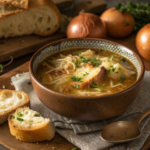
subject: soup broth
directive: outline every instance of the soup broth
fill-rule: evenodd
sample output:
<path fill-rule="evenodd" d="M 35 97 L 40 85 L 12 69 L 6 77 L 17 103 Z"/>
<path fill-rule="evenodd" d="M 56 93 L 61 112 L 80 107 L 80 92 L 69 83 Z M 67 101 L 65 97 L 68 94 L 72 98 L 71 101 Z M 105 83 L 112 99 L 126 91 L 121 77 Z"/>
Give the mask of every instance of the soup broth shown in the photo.
<path fill-rule="evenodd" d="M 107 95 L 119 92 L 129 87 L 136 81 L 137 77 L 137 73 L 136 69 L 132 63 L 127 59 L 116 53 L 104 50 L 90 49 L 78 49 L 74 50 L 67 50 L 50 55 L 42 60 L 38 65 L 36 75 L 38 80 L 45 86 L 50 89 L 60 93 L 76 96 L 98 96 Z"/>

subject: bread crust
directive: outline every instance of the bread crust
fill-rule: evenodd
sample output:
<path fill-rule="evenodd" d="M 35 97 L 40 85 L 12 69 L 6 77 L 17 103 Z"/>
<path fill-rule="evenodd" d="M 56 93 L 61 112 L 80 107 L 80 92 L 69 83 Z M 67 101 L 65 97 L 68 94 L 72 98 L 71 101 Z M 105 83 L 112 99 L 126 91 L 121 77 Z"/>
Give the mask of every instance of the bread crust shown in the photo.
<path fill-rule="evenodd" d="M 27 100 L 27 102 L 22 105 L 17 106 L 13 109 L 7 112 L 5 112 L 1 114 L 0 115 L 0 124 L 5 123 L 3 122 L 7 121 L 9 115 L 12 113 L 18 108 L 22 106 L 30 106 L 30 98 L 29 97 L 25 92 L 12 90 L 0 90 L 0 94 L 2 91 L 7 91 L 5 92 L 10 91 L 17 93 L 18 92 L 23 94 Z"/>
<path fill-rule="evenodd" d="M 35 127 L 28 129 L 24 127 L 22 126 L 24 125 L 18 126 L 14 125 L 12 121 L 11 120 L 13 116 L 11 115 L 13 114 L 11 114 L 8 119 L 9 129 L 10 129 L 10 133 L 18 139 L 22 141 L 29 142 L 37 142 L 47 140 L 51 140 L 55 135 L 55 128 L 51 122 L 50 123 L 50 119 L 48 122 L 41 123 L 43 124 L 36 126 L 38 127 Z"/>
<path fill-rule="evenodd" d="M 0 4 L 4 5 L 5 4 L 9 4 L 15 6 L 19 8 L 27 9 L 28 7 L 28 1 L 30 0 L 24 0 L 25 2 L 23 6 L 23 4 L 19 4 L 19 3 L 13 0 L 0 0 Z"/>
<path fill-rule="evenodd" d="M 61 15 L 56 5 L 50 0 L 29 0 L 28 7 L 27 9 L 23 9 L 17 8 L 19 9 L 11 12 L 10 12 L 0 15 L 0 19 L 4 17 L 9 17 L 7 16 L 12 15 L 23 12 L 24 11 L 28 11 L 30 9 L 40 6 L 47 6 L 54 10 L 57 16 L 58 22 L 58 23 L 54 29 L 49 31 L 43 32 L 38 31 L 40 32 L 35 32 L 33 33 L 41 36 L 47 36 L 53 33 L 59 28 L 61 21 Z"/>
<path fill-rule="evenodd" d="M 0 4 L 0 9 L 3 10 L 3 13 L 0 12 L 0 19 L 7 16 L 18 13 L 24 10 L 19 8 L 18 8 L 9 4 Z"/>

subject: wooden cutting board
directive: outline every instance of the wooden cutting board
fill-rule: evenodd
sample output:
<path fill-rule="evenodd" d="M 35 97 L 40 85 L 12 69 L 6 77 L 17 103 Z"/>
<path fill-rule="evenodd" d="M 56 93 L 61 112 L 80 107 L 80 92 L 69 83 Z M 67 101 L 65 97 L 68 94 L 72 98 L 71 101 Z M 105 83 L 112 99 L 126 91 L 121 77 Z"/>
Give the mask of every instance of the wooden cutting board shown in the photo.
<path fill-rule="evenodd" d="M 52 35 L 47 37 L 43 37 L 35 35 L 31 35 L 18 37 L 11 38 L 0 40 L 0 63 L 10 59 L 10 56 L 13 56 L 15 58 L 29 54 L 34 52 L 40 48 L 41 47 L 50 42 L 61 39 L 66 37 L 66 35 L 65 34 L 55 33 Z"/>
<path fill-rule="evenodd" d="M 37 143 L 30 143 L 22 142 L 18 140 L 10 134 L 7 122 L 1 125 L 0 126 L 0 144 L 1 144 L 8 148 L 12 150 L 51 150 L 70 150 L 75 147 L 75 146 L 68 142 L 63 138 L 60 135 L 56 134 L 53 140 L 48 142 L 48 141 Z M 27 72 L 28 70 L 29 61 L 23 65 L 1 76 L 0 77 L 0 90 L 3 86 L 4 84 L 7 89 L 14 89 L 14 88 L 10 83 L 10 77 L 15 75 L 18 73 Z M 135 35 L 130 35 L 132 36 L 122 39 L 117 39 L 107 38 L 110 40 L 117 42 L 126 46 L 133 50 L 133 51 L 137 52 L 137 50 L 135 44 Z M 143 150 L 148 150 L 149 147 L 150 149 L 150 136 L 145 143 L 142 149 Z M 143 59 L 146 69 L 150 71 L 150 62 L 147 61 Z"/>

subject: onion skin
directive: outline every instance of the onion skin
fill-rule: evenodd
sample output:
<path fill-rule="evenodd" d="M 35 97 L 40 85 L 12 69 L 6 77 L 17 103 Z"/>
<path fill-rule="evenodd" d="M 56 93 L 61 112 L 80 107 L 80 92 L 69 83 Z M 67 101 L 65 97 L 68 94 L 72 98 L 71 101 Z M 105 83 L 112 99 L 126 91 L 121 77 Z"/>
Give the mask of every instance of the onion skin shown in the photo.
<path fill-rule="evenodd" d="M 123 13 L 120 11 L 115 9 L 115 8 L 111 8 L 107 10 L 99 17 L 105 22 L 106 26 L 107 32 L 107 34 L 112 37 L 117 38 L 122 38 L 128 36 L 133 31 L 135 23 L 135 21 L 132 15 L 129 13 L 125 11 Z M 125 24 L 130 24 L 126 26 Z"/>
<path fill-rule="evenodd" d="M 146 25 L 142 28 L 141 28 L 137 34 L 136 39 L 136 46 L 138 50 L 142 57 L 149 61 L 150 61 L 150 23 Z"/>
<path fill-rule="evenodd" d="M 79 16 L 74 17 L 70 22 L 67 28 L 67 37 L 70 38 L 83 38 L 87 37 L 92 38 L 105 38 L 106 36 L 106 27 L 104 23 L 99 17 L 95 15 L 90 13 L 86 13 L 82 12 Z"/>

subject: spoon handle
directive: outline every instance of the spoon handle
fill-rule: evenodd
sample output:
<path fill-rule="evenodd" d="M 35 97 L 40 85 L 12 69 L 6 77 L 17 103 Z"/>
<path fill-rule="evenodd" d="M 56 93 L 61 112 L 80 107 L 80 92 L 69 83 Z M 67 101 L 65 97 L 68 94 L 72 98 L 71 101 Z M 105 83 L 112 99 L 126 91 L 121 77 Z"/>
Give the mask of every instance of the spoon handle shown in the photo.
<path fill-rule="evenodd" d="M 137 121 L 139 123 L 147 116 L 150 114 L 150 109 L 140 115 L 135 121 Z"/>

